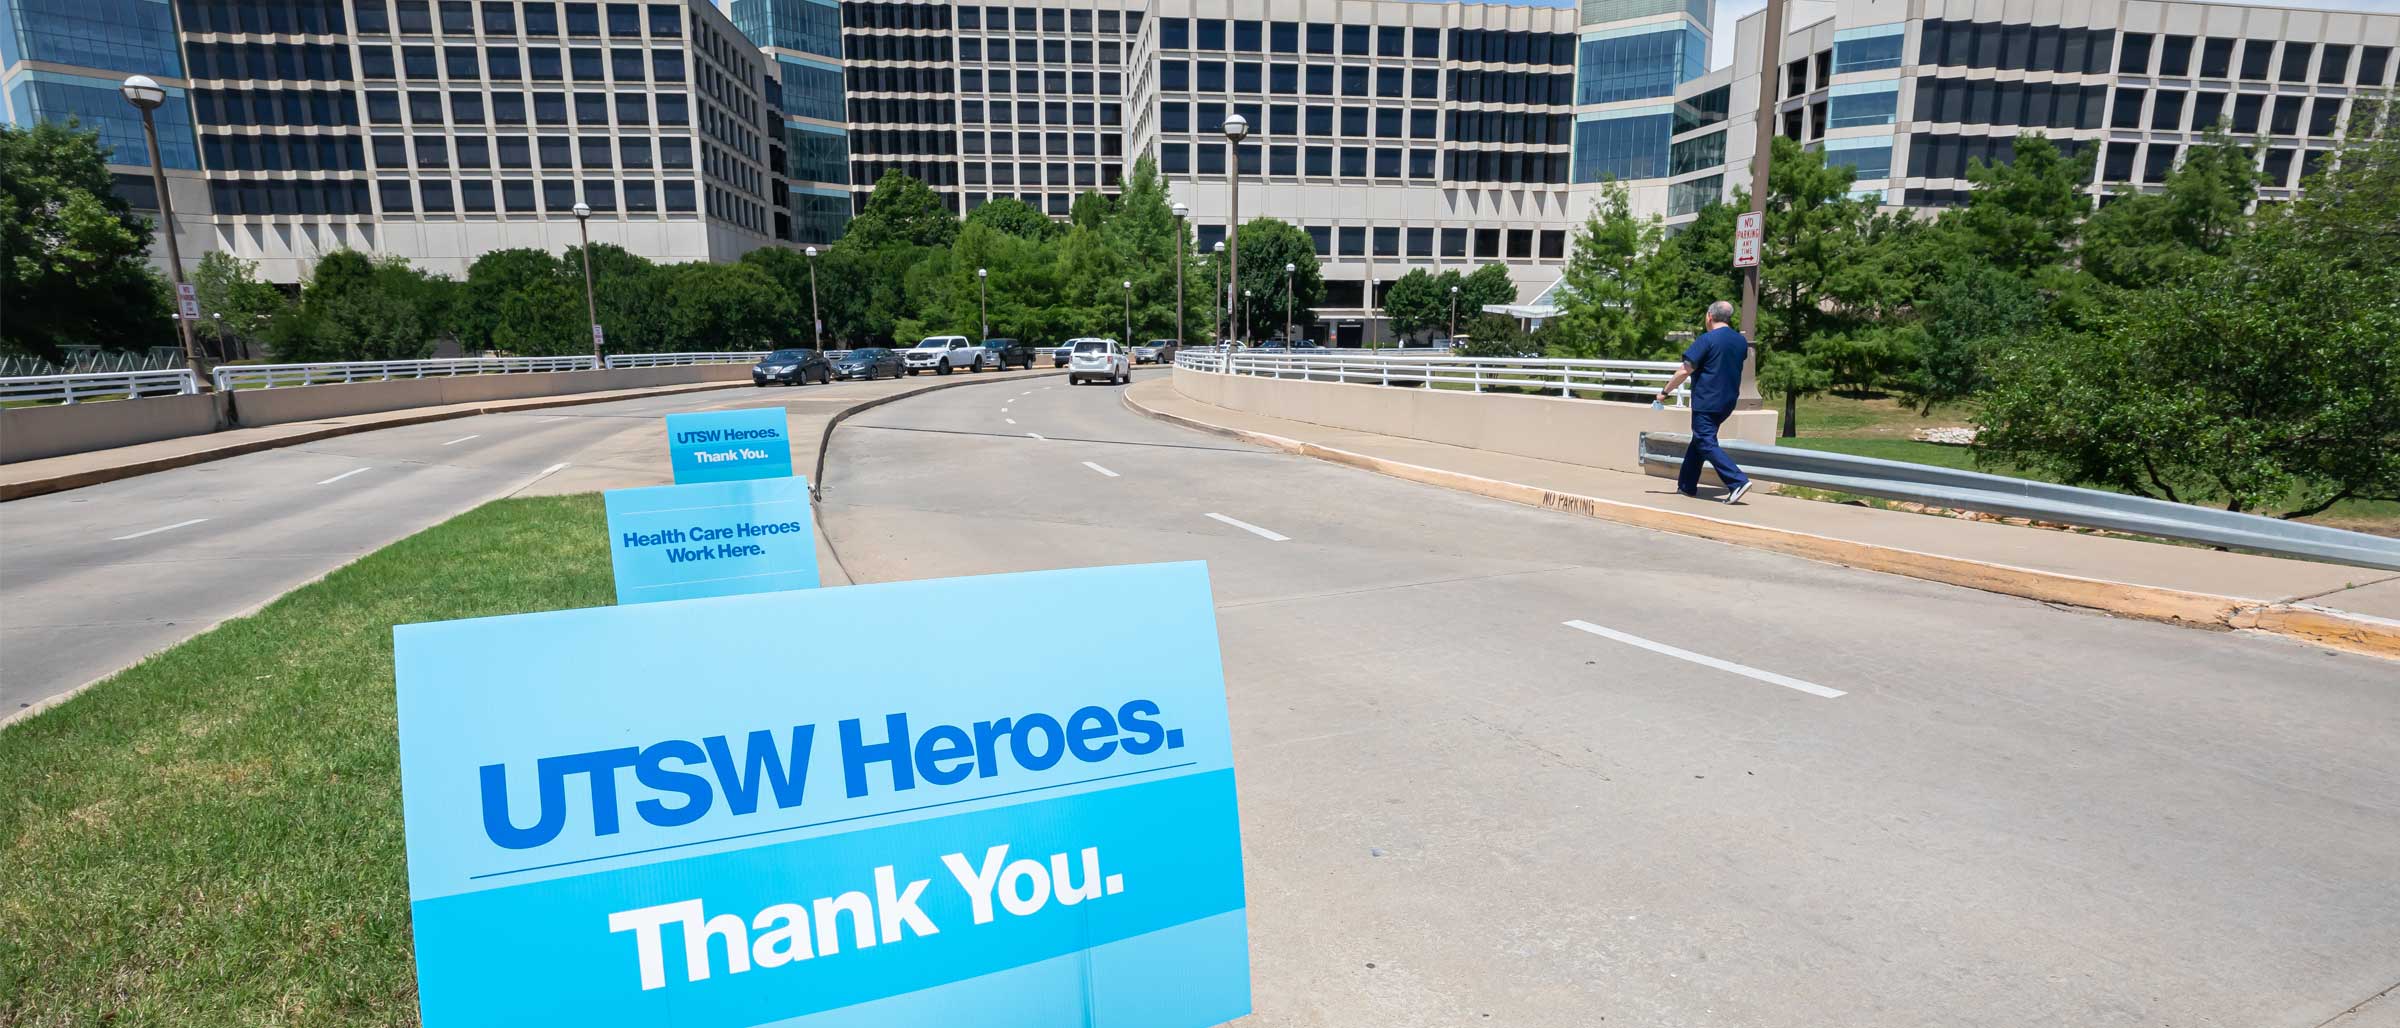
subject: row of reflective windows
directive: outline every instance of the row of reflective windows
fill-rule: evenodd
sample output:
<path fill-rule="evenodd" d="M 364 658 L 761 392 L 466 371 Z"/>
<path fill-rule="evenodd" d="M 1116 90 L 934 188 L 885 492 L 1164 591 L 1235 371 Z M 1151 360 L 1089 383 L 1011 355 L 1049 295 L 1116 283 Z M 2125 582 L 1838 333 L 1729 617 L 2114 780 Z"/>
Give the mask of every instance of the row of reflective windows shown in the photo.
<path fill-rule="evenodd" d="M 310 34 L 341 34 L 348 31 L 346 5 L 342 0 L 175 0 L 174 11 L 186 33 Z M 163 6 L 146 0 L 119 0 L 126 8 L 147 7 L 164 14 Z M 33 10 L 42 5 L 42 0 L 28 0 L 19 5 Z M 94 8 L 87 0 L 76 0 L 75 7 Z"/>
<path fill-rule="evenodd" d="M 187 91 L 195 121 L 202 126 L 297 126 L 339 127 L 359 124 L 359 109 L 356 93 L 347 89 L 284 89 L 228 90 L 196 88 Z"/>
<path fill-rule="evenodd" d="M 1122 156 L 1122 136 L 1115 133 L 1022 132 L 1018 133 L 969 131 L 962 134 L 946 128 L 918 130 L 853 130 L 849 135 L 851 149 L 858 154 L 925 156 L 950 155 L 961 152 L 968 154 L 1079 156 Z"/>
<path fill-rule="evenodd" d="M 955 40 L 955 56 L 958 60 L 1004 62 L 1120 66 L 1124 55 L 1123 44 L 1113 40 L 1077 40 L 992 37 L 988 39 L 970 36 Z M 955 58 L 952 36 L 913 35 L 852 35 L 844 37 L 843 56 L 853 62 L 918 62 L 949 63 Z"/>
<path fill-rule="evenodd" d="M 1439 181 L 1444 179 L 1518 184 L 1564 184 L 1568 178 L 1567 154 L 1427 148 L 1307 146 L 1244 144 L 1232 157 L 1241 175 Z M 1205 177 L 1227 174 L 1229 145 L 1215 142 L 1189 143 L 1171 141 L 1159 145 L 1160 167 L 1163 174 Z"/>
<path fill-rule="evenodd" d="M 445 35 L 473 35 L 480 28 L 486 35 L 501 35 L 598 37 L 604 34 L 610 37 L 639 39 L 646 25 L 650 36 L 673 38 L 683 35 L 682 10 L 680 4 L 516 2 L 512 0 L 438 0 L 439 32 Z M 359 35 L 425 35 L 434 33 L 436 8 L 429 0 L 355 0 L 354 20 Z"/>
<path fill-rule="evenodd" d="M 1239 108 L 1254 126 L 1271 135 L 1351 136 L 1366 137 L 1432 139 L 1438 137 L 1439 110 L 1429 108 L 1416 109 L 1315 106 L 1275 105 L 1265 109 L 1267 116 L 1263 124 L 1255 118 L 1256 107 Z M 1227 117 L 1227 105 L 1220 103 L 1189 104 L 1171 101 L 1161 104 L 1160 130 L 1173 133 L 1217 133 Z M 1547 120 L 1547 116 L 1534 116 L 1536 120 Z"/>
<path fill-rule="evenodd" d="M 2190 131 L 2203 131 L 2223 122 L 2236 135 L 2252 135 L 2263 131 L 2280 136 L 2305 135 L 2327 137 L 2338 136 L 2346 98 L 2335 96 L 2310 97 L 2293 95 L 2271 97 L 2247 93 L 2233 96 L 2231 108 L 2227 107 L 2228 94 L 2222 92 L 2148 91 L 2141 88 L 2117 88 L 2110 127 L 2181 131 L 2186 125 L 2185 113 L 2188 106 Z"/>
<path fill-rule="evenodd" d="M 0 63 L 13 64 L 21 59 L 172 77 L 182 76 L 175 23 L 171 10 L 163 4 L 141 0 L 10 0 L 0 11 Z"/>
<path fill-rule="evenodd" d="M 957 8 L 956 27 L 967 29 L 1010 29 L 1027 32 L 1130 34 L 1139 31 L 1143 15 L 1138 12 L 1097 11 L 1050 8 L 962 5 Z M 865 2 L 845 2 L 841 4 L 844 27 L 868 29 L 945 30 L 953 28 L 952 9 L 948 4 Z"/>
<path fill-rule="evenodd" d="M 379 181 L 376 195 L 385 214 L 514 213 L 569 213 L 578 202 L 586 203 L 595 213 L 697 213 L 698 207 L 697 185 L 689 179 L 649 180 L 545 178 L 537 179 L 463 179 L 453 184 L 449 179 L 428 179 L 412 183 L 404 178 Z"/>
<path fill-rule="evenodd" d="M 1037 95 L 1123 95 L 1123 75 L 1118 72 L 1015 71 L 971 69 L 871 67 L 853 68 L 847 70 L 849 92 L 858 93 L 889 92 L 940 93 L 961 92 L 973 93 L 992 92 Z"/>
<path fill-rule="evenodd" d="M 2120 43 L 2114 30 L 1930 19 L 1923 24 L 1919 63 L 1979 68 L 2097 74 L 2113 71 L 2122 74 L 2304 83 L 2382 85 L 2391 62 L 2393 47 L 2125 32 Z M 1787 71 L 1787 78 L 1801 74 L 1796 67 Z M 1841 72 L 1838 57 L 1829 71 Z"/>
<path fill-rule="evenodd" d="M 880 179 L 886 171 L 896 170 L 934 188 L 953 187 L 958 184 L 957 164 L 949 161 L 885 160 L 853 161 L 851 182 L 855 185 L 870 187 Z"/>
<path fill-rule="evenodd" d="M 1121 166 L 1113 164 L 1046 164 L 1026 162 L 1014 164 L 1002 163 L 969 163 L 963 166 L 963 184 L 970 186 L 998 185 L 1003 186 L 1038 186 L 1046 183 L 1053 187 L 1090 188 L 1118 185 L 1121 175 Z"/>
<path fill-rule="evenodd" d="M 1567 232 L 1555 229 L 1447 228 L 1395 226 L 1344 226 L 1302 225 L 1320 258 L 1354 257 L 1463 258 L 1531 260 L 1557 260 L 1566 257 Z M 1211 225 L 1201 231 L 1214 231 L 1215 239 L 1202 237 L 1205 251 L 1224 236 L 1224 227 Z"/>
<path fill-rule="evenodd" d="M 689 125 L 689 98 L 682 94 L 635 92 L 582 92 L 578 93 L 493 91 L 487 107 L 485 94 L 478 91 L 410 91 L 405 94 L 408 120 L 419 125 L 439 125 L 445 120 L 461 124 L 517 124 L 606 126 L 612 124 L 636 126 L 659 125 Z M 402 124 L 402 94 L 388 91 L 366 92 L 367 122 L 380 125 Z"/>
<path fill-rule="evenodd" d="M 1072 192 L 1038 193 L 1040 192 L 1017 194 L 1013 197 L 1052 216 L 1063 217 L 1070 213 L 1072 201 L 1076 194 Z M 1009 197 L 1013 194 L 987 194 L 978 192 L 964 195 L 969 211 L 993 199 Z M 959 207 L 960 194 L 945 194 L 944 198 L 955 212 Z M 866 191 L 855 194 L 857 207 L 862 210 L 867 196 Z"/>
<path fill-rule="evenodd" d="M 1162 91 L 1213 93 L 1221 92 L 1392 98 L 1433 98 L 1443 96 L 1441 69 L 1396 67 L 1263 65 L 1250 62 L 1185 61 L 1160 61 L 1159 87 Z M 1450 70 L 1447 98 L 1456 101 L 1566 106 L 1573 102 L 1574 78 L 1573 74 Z"/>
<path fill-rule="evenodd" d="M 2126 141 L 2109 143 L 2100 164 L 2100 177 L 2103 182 L 2163 183 L 2183 150 L 2180 144 L 2157 142 L 2145 144 Z M 2290 188 L 2296 186 L 2295 171 L 2300 179 L 2316 173 L 2332 154 L 2330 150 L 2316 149 L 2268 148 L 2261 156 L 2262 188 Z"/>
<path fill-rule="evenodd" d="M 479 48 L 418 46 L 394 47 L 367 44 L 359 50 L 360 77 L 367 80 L 410 79 L 430 84 L 445 74 L 453 82 L 487 79 L 499 82 L 534 82 L 571 81 L 598 84 L 611 82 L 638 84 L 647 81 L 678 83 L 686 81 L 685 54 L 679 50 L 647 50 L 639 48 L 603 48 L 497 47 Z"/>
<path fill-rule="evenodd" d="M 781 0 L 733 0 L 725 6 L 736 31 L 759 47 L 772 47 L 825 56 L 841 56 L 842 37 L 839 6 Z"/>
<path fill-rule="evenodd" d="M 1329 55 L 1441 59 L 1445 32 L 1441 28 L 1246 20 L 1160 18 L 1159 49 Z M 1447 31 L 1451 61 L 1563 66 L 1573 63 L 1574 34 L 1514 30 L 1452 28 Z"/>

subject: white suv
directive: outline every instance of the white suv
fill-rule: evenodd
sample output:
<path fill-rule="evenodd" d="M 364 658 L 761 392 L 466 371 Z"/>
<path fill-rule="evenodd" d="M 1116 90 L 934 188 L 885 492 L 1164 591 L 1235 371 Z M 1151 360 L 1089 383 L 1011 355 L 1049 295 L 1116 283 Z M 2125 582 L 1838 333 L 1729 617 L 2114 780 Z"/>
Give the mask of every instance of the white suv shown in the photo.
<path fill-rule="evenodd" d="M 926 370 L 934 370 L 946 375 L 958 367 L 979 372 L 996 357 L 994 353 L 972 343 L 964 336 L 929 336 L 913 347 L 903 352 L 903 364 L 910 375 Z"/>
<path fill-rule="evenodd" d="M 1069 363 L 1069 380 L 1071 385 L 1080 384 L 1087 380 L 1105 381 L 1114 384 L 1123 384 L 1130 381 L 1131 370 L 1127 352 L 1115 340 L 1098 338 L 1081 338 L 1068 341 L 1065 347 L 1071 351 Z"/>

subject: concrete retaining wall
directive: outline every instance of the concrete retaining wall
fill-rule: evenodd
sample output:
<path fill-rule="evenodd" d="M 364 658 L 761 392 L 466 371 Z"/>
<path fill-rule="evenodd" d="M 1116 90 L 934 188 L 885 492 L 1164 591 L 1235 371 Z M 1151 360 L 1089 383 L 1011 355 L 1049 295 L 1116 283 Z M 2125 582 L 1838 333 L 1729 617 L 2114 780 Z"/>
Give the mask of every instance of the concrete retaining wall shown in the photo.
<path fill-rule="evenodd" d="M 177 395 L 54 406 L 23 407 L 0 410 L 0 464 L 24 461 L 213 432 L 221 427 L 217 397 L 206 395 Z"/>
<path fill-rule="evenodd" d="M 636 369 L 467 376 L 237 391 L 231 397 L 237 427 L 258 427 L 404 409 L 590 392 L 724 381 L 748 381 L 749 364 L 720 364 Z"/>
<path fill-rule="evenodd" d="M 228 395 L 173 396 L 0 410 L 0 465 L 209 433 L 226 428 L 258 427 L 415 408 L 698 383 L 746 381 L 749 364 L 718 364 L 636 369 L 471 376 L 238 391 Z"/>
<path fill-rule="evenodd" d="M 1189 398 L 1227 408 L 1335 428 L 1362 431 L 1619 471 L 1643 472 L 1636 459 L 1636 438 L 1643 431 L 1688 432 L 1689 412 L 1671 408 L 1660 412 L 1642 404 L 1436 389 L 1349 384 L 1209 373 L 1176 368 L 1174 387 Z M 1722 437 L 1771 445 L 1775 442 L 1777 411 L 1738 412 L 1721 428 Z"/>

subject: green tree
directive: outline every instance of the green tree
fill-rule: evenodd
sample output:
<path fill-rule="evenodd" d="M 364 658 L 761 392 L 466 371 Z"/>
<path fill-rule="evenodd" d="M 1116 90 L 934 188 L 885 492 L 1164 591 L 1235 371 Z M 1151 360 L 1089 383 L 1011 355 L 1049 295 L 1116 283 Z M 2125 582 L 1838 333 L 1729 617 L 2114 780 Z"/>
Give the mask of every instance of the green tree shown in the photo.
<path fill-rule="evenodd" d="M 521 356 L 551 356 L 588 353 L 591 345 L 580 279 L 570 279 L 561 273 L 527 281 L 501 297 L 493 313 L 489 345 L 496 349 Z"/>
<path fill-rule="evenodd" d="M 170 344 L 175 340 L 168 289 L 162 277 L 147 266 L 151 227 L 114 194 L 97 133 L 43 122 L 27 130 L 0 126 L 0 313 L 0 349 L 56 359 L 68 344 L 127 349 Z"/>
<path fill-rule="evenodd" d="M 1016 197 L 995 197 L 966 215 L 965 224 L 971 226 L 980 224 L 1008 234 L 1036 241 L 1052 240 L 1063 234 L 1064 228 L 1032 205 Z"/>
<path fill-rule="evenodd" d="M 1992 457 L 2069 483 L 2097 485 L 2176 501 L 2221 503 L 2229 509 L 2303 518 L 2346 499 L 2400 499 L 2400 302 L 2400 229 L 2393 228 L 2400 161 L 2400 133 L 2383 109 L 2369 106 L 2298 202 L 2271 206 L 2220 234 L 2216 191 L 2242 174 L 2204 157 L 2183 200 L 2163 207 L 2188 252 L 2159 261 L 2179 275 L 2110 294 L 2088 326 L 2017 342 L 1994 362 L 1977 445 Z"/>
<path fill-rule="evenodd" d="M 1970 162 L 1966 175 L 1973 185 L 1967 204 L 1942 216 L 1941 224 L 1956 231 L 1948 242 L 1952 248 L 1969 250 L 1992 267 L 2030 278 L 2058 267 L 2070 256 L 2082 222 L 2092 205 L 2083 188 L 2090 181 L 2093 150 L 2073 159 L 2063 155 L 2047 137 L 2027 133 L 2015 138 L 2011 162 L 1988 164 L 1979 159 Z"/>
<path fill-rule="evenodd" d="M 508 347 L 495 339 L 507 301 L 535 287 L 563 282 L 567 269 L 558 258 L 541 249 L 514 248 L 489 251 L 481 255 L 469 267 L 454 325 L 463 348 L 472 351 Z M 574 316 L 568 322 L 581 325 L 580 265 L 576 267 Z M 559 354 L 565 350 L 523 351 Z M 584 334 L 588 346 L 588 329 Z"/>
<path fill-rule="evenodd" d="M 698 262 L 661 268 L 658 273 L 669 278 L 668 351 L 741 351 L 778 348 L 801 344 L 805 336 L 803 320 L 794 314 L 790 293 L 754 264 L 739 262 L 724 264 Z"/>
<path fill-rule="evenodd" d="M 284 295 L 273 286 L 256 280 L 254 262 L 244 261 L 223 251 L 211 251 L 200 260 L 189 277 L 204 316 L 194 326 L 195 334 L 210 343 L 209 348 L 230 358 L 247 348 L 258 348 L 273 330 L 273 322 L 287 307 Z"/>
<path fill-rule="evenodd" d="M 2013 341 L 2047 334 L 2057 326 L 2047 297 L 2027 279 L 1970 256 L 1954 262 L 1925 292 L 1918 304 L 1919 320 L 1903 327 L 1907 365 L 1890 384 L 1913 401 L 1923 415 L 1937 404 L 1961 400 L 1981 390 L 1987 381 L 1985 366 L 1989 356 Z"/>
<path fill-rule="evenodd" d="M 1105 234 L 1124 265 L 1124 280 L 1132 281 L 1132 322 L 1136 340 L 1171 337 L 1175 330 L 1175 271 L 1177 223 L 1154 159 L 1146 155 L 1137 159 L 1113 204 L 1115 210 L 1104 225 Z"/>
<path fill-rule="evenodd" d="M 1488 358 L 1519 358 L 1537 356 L 1539 348 L 1528 336 L 1514 319 L 1504 315 L 1479 312 L 1469 316 L 1462 304 L 1460 341 L 1453 350 L 1457 356 Z"/>
<path fill-rule="evenodd" d="M 1454 271 L 1437 276 L 1423 269 L 1410 269 L 1386 290 L 1383 307 L 1393 333 L 1404 340 L 1430 328 L 1447 326 L 1450 307 L 1449 287 L 1459 281 Z"/>
<path fill-rule="evenodd" d="M 1759 324 L 1754 342 L 1762 373 L 1773 363 L 1766 358 L 1777 352 L 1803 356 L 1807 340 L 1853 330 L 1862 320 L 1857 306 L 1862 294 L 1876 293 L 1888 284 L 1866 241 L 1875 226 L 1874 202 L 1847 196 L 1855 173 L 1845 165 L 1826 165 L 1822 154 L 1802 149 L 1797 142 L 1780 137 L 1774 140 L 1760 269 Z M 1786 436 L 1796 432 L 1797 400 L 1808 393 L 1800 385 L 1833 373 L 1821 360 L 1782 363 L 1787 372 L 1782 428 Z"/>
<path fill-rule="evenodd" d="M 1731 266 L 1736 215 L 1747 208 L 1748 192 L 1737 189 L 1733 203 L 1712 203 L 1702 208 L 1693 219 L 1663 241 L 1654 259 L 1658 277 L 1668 291 L 1667 308 L 1672 314 L 1667 324 L 1695 326 L 1708 306 L 1719 300 L 1740 304 L 1743 277 Z"/>
<path fill-rule="evenodd" d="M 1486 306 L 1515 304 L 1519 297 L 1519 289 L 1504 264 L 1484 264 L 1462 279 L 1460 303 L 1462 320 L 1470 310 L 1481 313 Z"/>
<path fill-rule="evenodd" d="M 1628 193 L 1621 184 L 1606 184 L 1598 205 L 1576 235 L 1557 300 L 1563 311 L 1555 323 L 1562 353 L 1577 358 L 1643 359 L 1659 356 L 1666 347 L 1665 334 L 1677 322 L 1672 258 L 1660 257 L 1664 233 L 1657 218 L 1637 219 L 1631 212 Z"/>
<path fill-rule="evenodd" d="M 1323 303 L 1324 286 L 1312 238 L 1304 230 L 1274 218 L 1257 218 L 1240 226 L 1237 236 L 1241 285 L 1235 296 L 1234 322 L 1225 327 L 1230 331 L 1245 323 L 1252 338 L 1282 337 L 1286 315 L 1286 264 L 1292 264 L 1290 311 L 1296 335 L 1314 324 L 1313 308 Z M 1212 254 L 1208 273 L 1213 284 L 1217 263 L 1225 262 L 1226 254 Z"/>
<path fill-rule="evenodd" d="M 2203 142 L 2187 149 L 2183 162 L 2169 174 L 2162 193 L 2126 193 L 2110 197 L 2085 224 L 2078 254 L 2083 269 L 2102 284 L 2125 289 L 2143 289 L 2195 273 L 2195 265 L 2222 257 L 2244 224 L 2261 175 L 2254 169 L 2255 149 L 2213 131 Z"/>
<path fill-rule="evenodd" d="M 1796 427 L 1789 412 L 1795 409 L 1798 399 L 1823 392 L 1832 385 L 1832 373 L 1822 362 L 1808 353 L 1785 350 L 1766 352 L 1756 372 L 1757 383 L 1762 393 L 1783 399 L 1787 413 L 1781 424 L 1780 433 L 1783 438 L 1796 437 Z"/>
<path fill-rule="evenodd" d="M 842 240 L 873 251 L 895 243 L 918 247 L 947 247 L 956 237 L 960 223 L 943 198 L 922 182 L 895 170 L 887 170 L 874 188 L 864 209 L 849 223 Z"/>

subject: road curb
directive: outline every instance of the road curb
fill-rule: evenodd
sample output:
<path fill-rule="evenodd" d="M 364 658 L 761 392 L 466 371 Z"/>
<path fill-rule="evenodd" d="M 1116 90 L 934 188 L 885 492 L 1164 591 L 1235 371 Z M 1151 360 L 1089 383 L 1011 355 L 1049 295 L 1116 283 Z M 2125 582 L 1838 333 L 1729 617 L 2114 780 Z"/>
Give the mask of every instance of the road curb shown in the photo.
<path fill-rule="evenodd" d="M 1153 419 L 1286 452 L 1472 494 L 1635 526 L 1766 550 L 1834 564 L 2189 627 L 2267 632 L 2334 649 L 2400 661 L 2400 622 L 2304 604 L 2272 603 L 2083 577 L 1839 539 L 1547 489 L 1391 460 L 1265 433 L 1217 425 L 1145 406 L 1128 391 L 1121 400 L 1129 410 Z"/>
<path fill-rule="evenodd" d="M 853 415 L 900 400 L 946 389 L 994 382 L 1019 381 L 1031 377 L 1053 377 L 1065 374 L 1065 369 L 1038 369 L 1027 367 L 1027 375 L 1010 377 L 1003 372 L 989 378 L 977 376 L 958 381 L 935 382 L 907 391 L 869 399 L 833 414 L 823 428 L 818 442 L 816 459 L 810 478 L 811 500 L 821 500 L 826 455 L 835 429 Z"/>
<path fill-rule="evenodd" d="M 285 436 L 236 443 L 60 475 L 0 483 L 0 503 L 301 444 L 358 433 L 491 414 L 611 402 L 748 386 L 750 382 L 735 382 L 687 384 L 622 392 L 606 396 L 576 395 L 530 398 L 490 403 L 471 408 L 406 415 L 357 423 L 333 425 Z"/>

